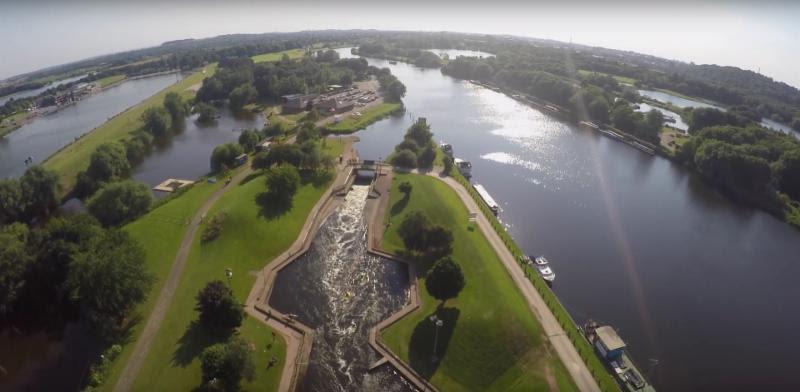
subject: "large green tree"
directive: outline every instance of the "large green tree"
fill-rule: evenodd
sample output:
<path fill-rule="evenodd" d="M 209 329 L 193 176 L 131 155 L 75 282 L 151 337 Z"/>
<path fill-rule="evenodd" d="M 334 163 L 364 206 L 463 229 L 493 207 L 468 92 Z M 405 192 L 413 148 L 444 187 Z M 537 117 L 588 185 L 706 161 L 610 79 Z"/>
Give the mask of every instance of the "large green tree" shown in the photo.
<path fill-rule="evenodd" d="M 146 130 L 147 130 L 155 136 L 159 137 L 167 135 L 172 125 L 172 118 L 167 110 L 163 107 L 150 107 L 143 113 L 142 118 Z"/>
<path fill-rule="evenodd" d="M 257 132 L 249 129 L 245 129 L 240 135 L 238 140 L 239 144 L 243 147 L 244 151 L 248 152 L 252 152 L 258 144 L 260 137 Z"/>
<path fill-rule="evenodd" d="M 28 219 L 36 217 L 45 217 L 58 207 L 58 194 L 60 187 L 57 174 L 40 166 L 35 166 L 30 168 L 25 172 L 20 181 L 22 196 L 25 206 L 25 214 Z"/>
<path fill-rule="evenodd" d="M 800 147 L 784 152 L 774 166 L 774 175 L 779 189 L 787 194 L 795 200 L 800 201 Z"/>
<path fill-rule="evenodd" d="M 27 239 L 29 234 L 27 226 L 20 223 L 15 223 L 5 226 L 0 226 L 0 318 L 11 312 L 17 299 L 19 293 L 25 283 L 24 276 L 27 268 L 32 259 L 26 248 Z"/>
<path fill-rule="evenodd" d="M 246 105 L 251 102 L 256 98 L 258 93 L 252 85 L 248 84 L 242 84 L 231 91 L 229 98 L 229 102 L 232 109 L 236 110 L 240 110 Z"/>
<path fill-rule="evenodd" d="M 140 216 L 148 211 L 153 200 L 153 197 L 147 185 L 130 180 L 106 184 L 88 201 L 87 205 L 89 212 L 101 222 L 104 226 L 113 226 L 130 221 Z"/>
<path fill-rule="evenodd" d="M 5 224 L 17 221 L 21 218 L 25 208 L 21 186 L 18 180 L 14 179 L 8 179 L 4 180 L 0 180 L 0 224 Z"/>
<path fill-rule="evenodd" d="M 145 256 L 144 249 L 123 231 L 111 230 L 104 233 L 91 249 L 76 256 L 70 268 L 67 283 L 73 298 L 79 304 L 82 314 L 101 334 L 105 338 L 112 338 L 117 335 L 126 318 L 138 303 L 144 300 L 153 282 L 153 278 L 144 264 Z"/>
<path fill-rule="evenodd" d="M 256 374 L 251 351 L 246 341 L 239 337 L 234 337 L 228 342 L 214 345 L 205 349 L 200 356 L 200 360 L 202 372 L 202 382 L 204 386 L 212 390 L 239 391 L 241 379 L 252 380 Z"/>
<path fill-rule="evenodd" d="M 272 200 L 283 202 L 287 202 L 291 200 L 299 188 L 300 184 L 300 177 L 298 171 L 294 166 L 286 164 L 281 164 L 270 169 L 266 174 L 266 182 L 267 193 Z"/>
<path fill-rule="evenodd" d="M 229 331 L 240 326 L 244 317 L 244 312 L 243 307 L 235 298 L 232 291 L 226 284 L 219 280 L 209 282 L 197 295 L 196 300 L 197 304 L 195 310 L 200 313 L 200 320 L 204 325 L 221 330 Z"/>
<path fill-rule="evenodd" d="M 170 92 L 166 94 L 163 103 L 164 107 L 170 115 L 173 123 L 178 122 L 183 120 L 187 114 L 188 111 L 187 106 L 188 106 L 181 96 L 181 95 L 175 92 Z"/>
<path fill-rule="evenodd" d="M 219 145 L 213 150 L 211 158 L 211 168 L 213 172 L 218 172 L 222 170 L 231 168 L 235 166 L 235 158 L 243 153 L 244 149 L 241 145 L 234 143 L 224 143 L 226 144 Z"/>
<path fill-rule="evenodd" d="M 463 273 L 459 265 L 450 258 L 448 257 L 436 261 L 426 275 L 425 285 L 427 290 L 433 297 L 442 301 L 456 297 L 464 287 L 466 283 Z"/>

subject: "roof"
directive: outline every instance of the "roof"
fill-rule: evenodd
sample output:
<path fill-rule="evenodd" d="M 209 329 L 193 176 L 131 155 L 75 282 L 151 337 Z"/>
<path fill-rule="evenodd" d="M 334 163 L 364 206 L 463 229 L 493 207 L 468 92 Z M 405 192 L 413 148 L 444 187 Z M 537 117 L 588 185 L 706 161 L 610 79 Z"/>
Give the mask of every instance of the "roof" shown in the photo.
<path fill-rule="evenodd" d="M 621 339 L 613 328 L 609 326 L 603 326 L 597 328 L 595 332 L 600 340 L 603 344 L 609 351 L 624 348 L 626 343 Z"/>

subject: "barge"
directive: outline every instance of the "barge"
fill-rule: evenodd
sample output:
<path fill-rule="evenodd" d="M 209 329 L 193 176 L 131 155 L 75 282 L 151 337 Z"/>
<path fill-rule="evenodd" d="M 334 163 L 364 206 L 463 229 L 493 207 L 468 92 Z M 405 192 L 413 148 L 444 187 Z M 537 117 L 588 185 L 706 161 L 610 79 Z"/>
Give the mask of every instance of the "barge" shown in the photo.
<path fill-rule="evenodd" d="M 642 372 L 638 369 L 625 349 L 626 345 L 613 328 L 609 326 L 600 326 L 595 322 L 590 320 L 584 327 L 584 334 L 597 353 L 599 357 L 609 369 L 617 381 L 623 391 L 636 392 L 655 392 L 655 388 L 647 381 Z"/>
<path fill-rule="evenodd" d="M 500 207 L 482 185 L 476 183 L 472 186 L 477 192 L 481 198 L 484 202 L 494 214 L 494 215 L 498 215 L 500 211 Z"/>

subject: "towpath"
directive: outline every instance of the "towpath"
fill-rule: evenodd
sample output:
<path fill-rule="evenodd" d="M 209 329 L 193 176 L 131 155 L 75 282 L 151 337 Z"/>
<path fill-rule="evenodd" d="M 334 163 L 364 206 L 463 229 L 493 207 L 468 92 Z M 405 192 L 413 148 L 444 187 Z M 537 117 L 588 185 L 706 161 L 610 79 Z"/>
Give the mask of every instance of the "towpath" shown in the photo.
<path fill-rule="evenodd" d="M 539 293 L 528 279 L 516 260 L 475 201 L 464 187 L 451 177 L 443 177 L 437 172 L 428 172 L 427 174 L 444 182 L 454 190 L 470 212 L 477 212 L 477 225 L 486 237 L 525 298 L 528 305 L 541 324 L 545 333 L 580 390 L 590 392 L 601 391 L 592 375 L 563 329 Z"/>

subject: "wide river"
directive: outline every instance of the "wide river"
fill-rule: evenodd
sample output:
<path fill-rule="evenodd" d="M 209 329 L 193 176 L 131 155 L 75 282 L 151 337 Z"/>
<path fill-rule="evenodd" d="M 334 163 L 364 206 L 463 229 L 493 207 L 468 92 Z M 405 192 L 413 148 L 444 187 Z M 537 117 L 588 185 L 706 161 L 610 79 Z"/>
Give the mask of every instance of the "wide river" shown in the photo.
<path fill-rule="evenodd" d="M 441 75 L 440 71 L 370 59 L 372 65 L 390 68 L 407 87 L 406 116 L 384 120 L 359 133 L 358 149 L 363 159 L 386 157 L 415 117 L 427 117 L 436 138 L 453 144 L 456 156 L 473 162 L 473 181 L 483 184 L 504 209 L 500 216 L 519 245 L 532 255 L 546 254 L 557 275 L 554 290 L 578 323 L 590 318 L 616 327 L 638 363 L 660 390 L 795 390 L 800 383 L 796 334 L 800 329 L 800 285 L 800 232 L 766 214 L 731 203 L 683 168 L 663 158 L 649 156 L 633 148 L 560 121 L 498 93 Z"/>

